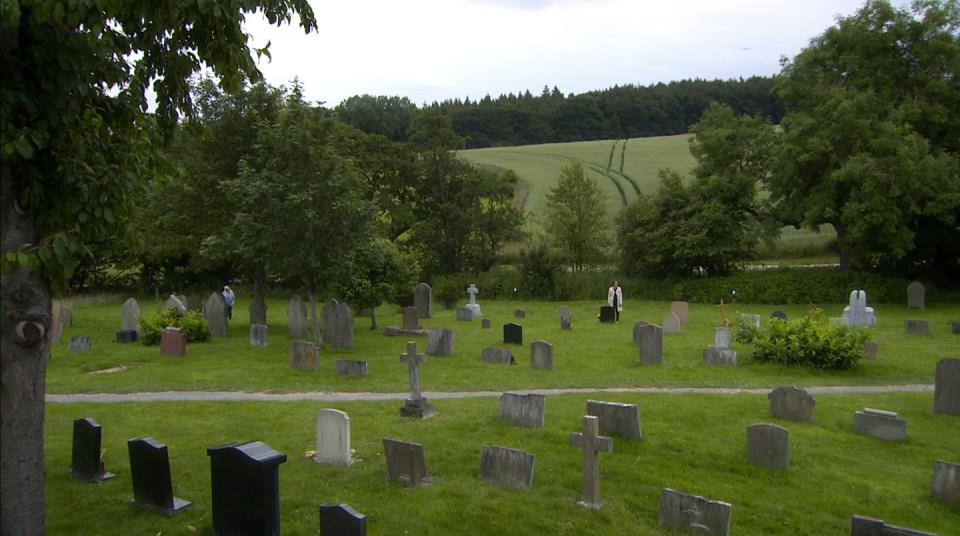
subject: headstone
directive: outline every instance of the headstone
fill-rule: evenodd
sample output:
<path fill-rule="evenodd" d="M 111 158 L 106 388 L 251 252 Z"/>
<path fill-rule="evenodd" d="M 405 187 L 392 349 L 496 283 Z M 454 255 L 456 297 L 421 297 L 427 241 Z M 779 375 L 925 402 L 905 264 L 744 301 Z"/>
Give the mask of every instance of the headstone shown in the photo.
<path fill-rule="evenodd" d="M 955 507 L 960 507 L 960 464 L 939 460 L 936 463 L 931 485 L 931 494 L 933 498 L 946 502 Z"/>
<path fill-rule="evenodd" d="M 681 323 L 685 324 L 689 322 L 689 303 L 682 301 L 675 301 L 671 303 L 671 313 L 677 316 Z"/>
<path fill-rule="evenodd" d="M 864 354 L 864 359 L 876 361 L 878 354 L 878 346 L 877 342 L 873 341 L 865 341 L 863 346 Z"/>
<path fill-rule="evenodd" d="M 570 307 L 561 305 L 559 308 L 559 319 L 561 330 L 568 330 L 572 329 L 572 310 Z"/>
<path fill-rule="evenodd" d="M 164 304 L 164 309 L 170 308 L 174 308 L 179 312 L 181 316 L 186 316 L 189 310 L 184 299 L 175 295 L 176 294 L 171 294 Z"/>
<path fill-rule="evenodd" d="M 530 362 L 533 369 L 553 369 L 553 345 L 545 341 L 535 341 L 531 343 L 531 355 Z"/>
<path fill-rule="evenodd" d="M 524 309 L 516 309 L 514 313 L 516 318 L 523 319 L 524 319 L 526 314 Z"/>
<path fill-rule="evenodd" d="M 90 352 L 92 344 L 89 336 L 79 335 L 73 335 L 67 348 L 69 352 Z"/>
<path fill-rule="evenodd" d="M 191 502 L 175 497 L 173 493 L 168 451 L 167 446 L 156 441 L 149 437 L 144 439 L 137 438 L 128 440 L 128 448 L 131 476 L 134 493 L 132 504 L 141 507 L 157 510 L 169 516 L 191 506 Z"/>
<path fill-rule="evenodd" d="M 400 356 L 400 361 L 408 364 L 408 372 L 411 396 L 405 399 L 405 404 L 400 410 L 400 415 L 408 417 L 423 418 L 429 417 L 435 414 L 435 409 L 433 405 L 427 402 L 427 399 L 421 395 L 419 371 L 419 367 L 426 359 L 426 355 L 417 353 L 416 342 L 412 341 L 407 343 L 407 353 Z"/>
<path fill-rule="evenodd" d="M 951 332 L 955 335 L 960 335 L 960 322 L 952 322 Z"/>
<path fill-rule="evenodd" d="M 611 323 L 615 322 L 615 309 L 611 306 L 605 305 L 600 307 L 599 320 L 602 323 Z"/>
<path fill-rule="evenodd" d="M 348 465 L 352 464 L 350 442 L 350 419 L 347 413 L 334 409 L 320 409 L 316 419 L 316 455 L 313 460 L 318 464 L 339 465 Z"/>
<path fill-rule="evenodd" d="M 409 306 L 403 308 L 402 312 L 403 318 L 402 328 L 405 330 L 420 330 L 419 317 L 419 310 L 415 307 Z"/>
<path fill-rule="evenodd" d="M 515 363 L 515 359 L 510 349 L 491 347 L 487 347 L 482 350 L 481 357 L 481 361 L 488 362 L 497 363 L 510 365 Z"/>
<path fill-rule="evenodd" d="M 432 288 L 427 283 L 421 282 L 415 287 L 414 294 L 414 305 L 418 310 L 420 319 L 432 318 Z"/>
<path fill-rule="evenodd" d="M 214 534 L 247 535 L 280 535 L 279 465 L 286 462 L 287 456 L 274 450 L 261 441 L 242 443 L 230 443 L 206 449 L 211 465 L 211 503 L 213 528 Z"/>
<path fill-rule="evenodd" d="M 715 336 L 714 347 L 720 349 L 726 349 L 730 348 L 731 336 L 730 332 L 730 328 L 726 327 L 719 327 L 715 329 Z"/>
<path fill-rule="evenodd" d="M 337 335 L 336 329 L 337 313 L 340 303 L 335 299 L 331 298 L 325 303 L 321 309 L 320 317 L 322 333 L 323 338 L 325 342 L 335 346 L 335 339 Z"/>
<path fill-rule="evenodd" d="M 925 288 L 922 283 L 915 281 L 908 285 L 907 289 L 908 301 L 908 308 L 925 309 Z"/>
<path fill-rule="evenodd" d="M 367 527 L 366 516 L 358 513 L 349 506 L 345 504 L 321 504 L 319 508 L 320 518 L 320 536 L 367 536 Z"/>
<path fill-rule="evenodd" d="M 452 330 L 445 328 L 437 328 L 429 330 L 428 334 L 427 351 L 427 355 L 440 356 L 452 356 L 454 351 L 454 344 L 455 334 Z"/>
<path fill-rule="evenodd" d="M 741 318 L 747 323 L 757 328 L 761 328 L 761 316 L 757 314 L 741 314 Z"/>
<path fill-rule="evenodd" d="M 664 319 L 663 324 L 663 333 L 672 334 L 677 334 L 681 333 L 681 324 L 678 317 L 675 314 L 671 313 Z"/>
<path fill-rule="evenodd" d="M 770 406 L 771 415 L 775 417 L 780 418 L 797 421 L 811 421 L 815 404 L 814 398 L 805 390 L 792 386 L 788 387 L 779 387 L 772 390 L 768 395 Z"/>
<path fill-rule="evenodd" d="M 471 309 L 467 308 L 457 308 L 456 311 L 456 321 L 472 321 L 473 317 L 473 313 Z"/>
<path fill-rule="evenodd" d="M 582 433 L 571 433 L 569 438 L 571 447 L 580 448 L 582 452 L 583 478 L 583 495 L 579 505 L 594 508 L 600 508 L 599 491 L 600 468 L 599 463 L 599 452 L 609 453 L 613 451 L 613 442 L 611 438 L 602 436 L 598 433 L 599 425 L 597 416 L 583 416 Z"/>
<path fill-rule="evenodd" d="M 138 339 L 138 335 L 137 331 L 131 330 L 118 330 L 115 337 L 116 342 L 125 343 L 130 343 L 134 342 Z"/>
<path fill-rule="evenodd" d="M 139 319 L 140 319 L 142 313 L 141 308 L 137 300 L 133 298 L 130 298 L 124 302 L 121 309 L 121 330 L 126 331 L 135 331 L 139 337 L 141 328 Z"/>
<path fill-rule="evenodd" d="M 710 500 L 700 496 L 683 493 L 667 488 L 663 488 L 661 495 L 659 518 L 660 525 L 671 529 L 722 536 L 729 536 L 731 523 L 732 505 L 724 502 Z"/>
<path fill-rule="evenodd" d="M 917 530 L 886 524 L 883 520 L 857 515 L 853 515 L 851 522 L 851 536 L 938 536 L 935 533 Z"/>
<path fill-rule="evenodd" d="M 250 324 L 250 347 L 267 347 L 269 342 L 268 330 L 268 326 L 261 324 Z"/>
<path fill-rule="evenodd" d="M 641 338 L 641 328 L 646 325 L 649 325 L 649 323 L 645 321 L 639 321 L 633 325 L 632 338 L 634 344 L 639 346 Z"/>
<path fill-rule="evenodd" d="M 65 307 L 57 300 L 53 300 L 52 305 L 51 344 L 57 345 L 62 344 L 62 337 L 64 326 L 64 313 Z"/>
<path fill-rule="evenodd" d="M 331 340 L 331 345 L 335 348 L 352 350 L 354 347 L 354 319 L 349 305 L 345 303 L 339 303 L 336 308 L 334 316 L 334 322 Z"/>
<path fill-rule="evenodd" d="M 316 372 L 319 370 L 319 352 L 315 343 L 302 341 L 294 341 L 290 346 L 289 354 L 290 368 L 297 370 L 306 370 Z"/>
<path fill-rule="evenodd" d="M 467 293 L 470 295 L 469 304 L 465 307 L 471 311 L 473 317 L 477 317 L 478 318 L 482 316 L 482 312 L 480 307 L 476 300 L 476 296 L 479 291 L 475 284 L 471 284 L 467 289 Z"/>
<path fill-rule="evenodd" d="M 491 320 L 487 318 L 483 318 L 481 322 L 481 328 L 484 329 L 491 329 Z"/>
<path fill-rule="evenodd" d="M 511 323 L 503 325 L 503 344 L 511 344 L 522 345 L 522 326 L 515 323 Z"/>
<path fill-rule="evenodd" d="M 929 324 L 927 320 L 922 320 L 908 319 L 904 321 L 905 323 L 905 332 L 911 334 L 929 334 Z"/>
<path fill-rule="evenodd" d="M 288 336 L 295 339 L 308 337 L 307 314 L 307 310 L 301 296 L 295 294 L 290 298 L 286 310 L 286 314 L 288 321 Z"/>
<path fill-rule="evenodd" d="M 416 486 L 430 483 L 432 479 L 428 476 L 423 446 L 420 444 L 392 439 L 384 438 L 383 443 L 388 471 L 388 480 L 398 482 L 412 486 Z"/>
<path fill-rule="evenodd" d="M 638 364 L 642 365 L 651 364 L 663 364 L 663 332 L 662 328 L 653 324 L 647 324 L 639 327 L 639 359 Z"/>
<path fill-rule="evenodd" d="M 483 445 L 480 472 L 480 479 L 486 483 L 509 489 L 530 489 L 533 483 L 535 459 L 533 454 L 520 450 L 499 446 Z"/>
<path fill-rule="evenodd" d="M 703 353 L 703 363 L 707 365 L 714 365 L 737 366 L 737 351 L 730 349 L 730 331 L 728 327 L 719 327 L 715 329 L 715 338 L 714 345 L 708 346 Z"/>
<path fill-rule="evenodd" d="M 160 354 L 167 356 L 184 356 L 186 353 L 186 344 L 187 340 L 186 333 L 182 332 L 179 328 L 171 327 L 167 327 L 161 332 L 160 347 Z"/>
<path fill-rule="evenodd" d="M 632 440 L 642 440 L 642 430 L 639 409 L 637 405 L 602 401 L 587 400 L 587 414 L 598 417 L 599 421 L 599 433 L 603 435 L 613 435 Z"/>
<path fill-rule="evenodd" d="M 61 322 L 63 326 L 68 328 L 73 326 L 73 317 L 72 310 L 65 306 L 61 305 L 61 315 L 62 320 Z"/>
<path fill-rule="evenodd" d="M 101 447 L 102 427 L 92 418 L 76 419 L 73 423 L 73 439 L 71 469 L 71 476 L 94 483 L 113 478 L 117 475 L 104 470 Z"/>
<path fill-rule="evenodd" d="M 344 360 L 338 359 L 335 364 L 336 372 L 339 376 L 359 376 L 364 377 L 368 376 L 368 362 L 361 360 Z"/>
<path fill-rule="evenodd" d="M 934 397 L 934 404 L 933 413 L 960 416 L 960 358 L 943 358 L 937 362 L 935 374 Z"/>
<path fill-rule="evenodd" d="M 902 440 L 907 438 L 907 421 L 898 417 L 896 413 L 867 408 L 863 411 L 855 411 L 854 428 L 856 433 L 886 440 Z"/>
<path fill-rule="evenodd" d="M 853 290 L 850 295 L 850 304 L 844 308 L 841 319 L 842 322 L 852 327 L 867 326 L 871 326 L 875 325 L 876 321 L 874 309 L 866 305 L 867 301 L 867 296 L 865 291 L 861 290 Z"/>
<path fill-rule="evenodd" d="M 790 449 L 789 430 L 779 425 L 767 423 L 748 425 L 746 436 L 748 461 L 779 469 L 790 469 Z"/>
<path fill-rule="evenodd" d="M 204 317 L 209 321 L 211 328 L 211 334 L 216 337 L 226 337 L 228 325 L 226 311 L 226 305 L 223 296 L 218 292 L 214 292 L 208 297 L 204 311 Z"/>
<path fill-rule="evenodd" d="M 771 318 L 786 321 L 788 318 L 787 314 L 783 311 L 778 310 L 776 311 L 775 311 L 771 314 Z"/>
<path fill-rule="evenodd" d="M 546 396 L 541 394 L 526 394 L 505 392 L 500 395 L 500 420 L 513 425 L 533 427 L 543 427 L 545 422 L 545 408 Z"/>

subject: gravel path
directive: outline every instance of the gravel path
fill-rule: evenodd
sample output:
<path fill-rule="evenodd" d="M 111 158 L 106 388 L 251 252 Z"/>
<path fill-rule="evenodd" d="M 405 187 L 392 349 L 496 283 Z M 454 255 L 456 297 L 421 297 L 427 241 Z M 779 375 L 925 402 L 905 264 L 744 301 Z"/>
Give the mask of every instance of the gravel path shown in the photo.
<path fill-rule="evenodd" d="M 183 392 L 165 392 L 118 394 L 47 394 L 46 399 L 47 403 L 116 402 L 208 401 L 367 401 L 402 400 L 408 397 L 410 393 L 347 393 L 325 392 L 286 393 L 208 392 L 187 391 Z M 514 390 L 509 391 L 547 395 L 603 393 L 683 394 L 766 394 L 774 388 L 745 389 L 727 388 L 589 388 Z M 806 391 L 811 394 L 864 393 L 933 391 L 933 384 L 915 384 L 909 385 L 806 387 Z M 447 399 L 499 397 L 504 391 L 477 391 L 473 392 L 423 392 L 428 399 Z"/>

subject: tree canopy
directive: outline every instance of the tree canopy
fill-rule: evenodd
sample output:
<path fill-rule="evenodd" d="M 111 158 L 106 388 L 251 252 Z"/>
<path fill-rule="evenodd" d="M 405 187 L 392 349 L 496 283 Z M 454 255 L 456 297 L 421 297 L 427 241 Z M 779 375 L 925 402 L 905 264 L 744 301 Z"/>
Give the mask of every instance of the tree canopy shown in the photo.
<path fill-rule="evenodd" d="M 591 263 L 601 259 L 610 243 L 609 231 L 610 219 L 604 208 L 604 197 L 596 180 L 586 175 L 582 163 L 576 161 L 561 169 L 560 177 L 556 186 L 550 188 L 546 196 L 547 209 L 545 227 L 549 242 L 560 251 L 570 267 L 576 271 L 582 271 Z"/>

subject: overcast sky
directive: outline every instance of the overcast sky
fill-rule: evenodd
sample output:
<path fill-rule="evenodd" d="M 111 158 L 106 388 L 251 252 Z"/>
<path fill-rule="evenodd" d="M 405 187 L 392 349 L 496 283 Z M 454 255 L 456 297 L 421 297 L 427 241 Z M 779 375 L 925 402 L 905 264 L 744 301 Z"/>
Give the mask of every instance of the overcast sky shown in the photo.
<path fill-rule="evenodd" d="M 529 90 L 538 96 L 544 86 L 557 87 L 565 94 L 588 92 L 625 84 L 644 85 L 694 78 L 723 79 L 778 74 L 782 55 L 792 58 L 834 22 L 837 15 L 850 15 L 863 6 L 864 0 L 352 0 L 310 0 L 319 24 L 319 32 L 305 36 L 299 26 L 272 27 L 259 17 L 249 17 L 247 27 L 255 47 L 271 42 L 272 61 L 262 60 L 259 67 L 270 84 L 280 86 L 298 76 L 308 100 L 334 106 L 350 96 L 364 94 L 407 97 L 417 106 L 443 100 L 468 97 L 473 100 Z"/>

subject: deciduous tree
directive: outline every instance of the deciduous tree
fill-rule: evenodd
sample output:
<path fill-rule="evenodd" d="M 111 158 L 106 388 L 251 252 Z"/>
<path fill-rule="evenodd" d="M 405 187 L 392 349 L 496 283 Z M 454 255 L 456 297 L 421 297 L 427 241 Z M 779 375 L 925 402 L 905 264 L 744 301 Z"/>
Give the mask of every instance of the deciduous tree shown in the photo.
<path fill-rule="evenodd" d="M 548 241 L 560 250 L 571 268 L 576 271 L 581 271 L 591 262 L 598 261 L 610 243 L 609 231 L 610 221 L 604 210 L 604 197 L 596 181 L 587 176 L 581 162 L 574 162 L 562 168 L 557 185 L 550 188 L 546 195 L 547 205 L 545 226 Z"/>

